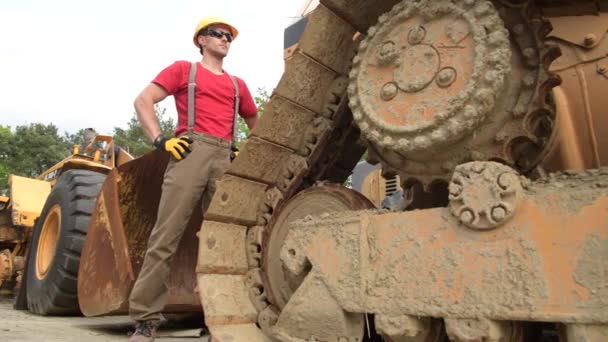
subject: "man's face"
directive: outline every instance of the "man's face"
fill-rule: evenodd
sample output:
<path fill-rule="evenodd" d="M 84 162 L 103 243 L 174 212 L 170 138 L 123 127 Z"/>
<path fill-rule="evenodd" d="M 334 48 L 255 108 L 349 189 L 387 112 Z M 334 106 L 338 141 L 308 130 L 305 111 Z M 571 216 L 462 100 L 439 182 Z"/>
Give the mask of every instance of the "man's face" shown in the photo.
<path fill-rule="evenodd" d="M 227 25 L 219 24 L 214 25 L 210 25 L 202 35 L 199 35 L 199 42 L 202 46 L 205 54 L 211 54 L 215 55 L 219 57 L 225 57 L 228 53 L 232 39 L 232 35 L 230 29 Z M 230 38 L 227 37 L 228 34 Z"/>

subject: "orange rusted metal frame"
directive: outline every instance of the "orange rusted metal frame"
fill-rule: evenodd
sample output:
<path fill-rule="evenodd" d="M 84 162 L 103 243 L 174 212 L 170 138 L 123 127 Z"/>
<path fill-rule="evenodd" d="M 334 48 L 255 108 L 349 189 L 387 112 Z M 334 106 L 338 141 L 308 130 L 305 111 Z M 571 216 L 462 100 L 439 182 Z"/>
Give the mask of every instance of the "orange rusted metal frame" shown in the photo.
<path fill-rule="evenodd" d="M 608 168 L 584 173 L 555 175 L 528 188 L 520 199 L 519 207 L 507 222 L 494 229 L 478 230 L 467 227 L 446 208 L 439 208 L 398 213 L 362 212 L 328 219 L 297 223 L 287 238 L 281 257 L 292 272 L 300 272 L 306 263 L 313 266 L 308 276 L 317 278 L 317 286 L 324 287 L 346 312 L 373 313 L 391 316 L 408 315 L 465 319 L 484 318 L 498 320 L 554 321 L 566 323 L 608 324 L 606 305 L 608 296 L 608 209 Z"/>

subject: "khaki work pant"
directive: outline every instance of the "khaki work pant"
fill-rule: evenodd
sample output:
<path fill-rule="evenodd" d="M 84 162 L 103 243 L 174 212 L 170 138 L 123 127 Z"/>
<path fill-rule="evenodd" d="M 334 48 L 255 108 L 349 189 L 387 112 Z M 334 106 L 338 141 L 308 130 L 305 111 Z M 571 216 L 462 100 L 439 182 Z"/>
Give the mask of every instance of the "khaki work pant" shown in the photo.
<path fill-rule="evenodd" d="M 171 262 L 190 218 L 202 195 L 202 211 L 206 211 L 209 205 L 215 189 L 215 180 L 223 174 L 230 164 L 230 143 L 219 138 L 194 132 L 185 134 L 193 138 L 192 151 L 188 156 L 180 161 L 171 158 L 164 175 L 161 198 L 158 211 L 157 220 L 149 238 L 143 264 L 129 298 L 130 304 L 129 310 L 131 318 L 137 321 L 151 320 L 157 322 L 161 319 L 161 311 L 166 304 L 168 293 L 166 282 L 170 273 Z"/>

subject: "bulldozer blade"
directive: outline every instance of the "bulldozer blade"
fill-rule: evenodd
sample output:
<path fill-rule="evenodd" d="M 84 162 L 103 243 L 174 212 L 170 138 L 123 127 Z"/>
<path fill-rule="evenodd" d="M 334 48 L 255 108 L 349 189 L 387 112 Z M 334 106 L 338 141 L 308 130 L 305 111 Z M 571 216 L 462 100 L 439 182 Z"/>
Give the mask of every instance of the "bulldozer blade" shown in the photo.
<path fill-rule="evenodd" d="M 80 309 L 85 316 L 124 314 L 128 312 L 128 298 L 143 262 L 149 236 L 156 220 L 164 171 L 168 163 L 169 155 L 158 151 L 154 151 L 110 171 L 103 185 L 90 221 L 88 232 L 82 251 L 78 279 L 78 294 Z M 172 262 L 172 272 L 167 283 L 169 290 L 169 297 L 164 312 L 178 313 L 191 312 L 201 312 L 200 302 L 195 292 L 196 283 L 195 272 L 198 244 L 196 236 L 202 222 L 202 212 L 195 210 Z"/>

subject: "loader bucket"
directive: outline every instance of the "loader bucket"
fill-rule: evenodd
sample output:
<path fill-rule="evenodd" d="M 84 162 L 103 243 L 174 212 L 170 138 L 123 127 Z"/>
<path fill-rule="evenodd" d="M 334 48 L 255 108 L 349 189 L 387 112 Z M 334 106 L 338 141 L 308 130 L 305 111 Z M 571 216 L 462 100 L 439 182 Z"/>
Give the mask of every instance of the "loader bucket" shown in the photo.
<path fill-rule="evenodd" d="M 158 151 L 153 151 L 110 171 L 103 185 L 97 200 L 96 206 L 91 218 L 87 235 L 82 251 L 78 277 L 78 296 L 80 308 L 84 315 L 89 316 L 124 314 L 128 312 L 128 298 L 132 287 L 142 265 L 148 239 L 156 219 L 160 197 L 163 175 L 169 159 L 169 155 Z M 172 272 L 168 281 L 169 299 L 164 311 L 173 313 L 202 312 L 199 300 L 195 293 L 196 281 L 195 272 L 198 244 L 196 236 L 202 222 L 202 212 L 195 210 L 173 260 Z"/>

